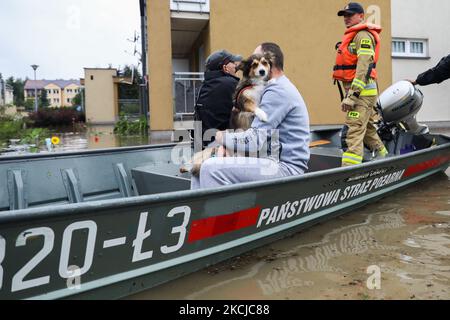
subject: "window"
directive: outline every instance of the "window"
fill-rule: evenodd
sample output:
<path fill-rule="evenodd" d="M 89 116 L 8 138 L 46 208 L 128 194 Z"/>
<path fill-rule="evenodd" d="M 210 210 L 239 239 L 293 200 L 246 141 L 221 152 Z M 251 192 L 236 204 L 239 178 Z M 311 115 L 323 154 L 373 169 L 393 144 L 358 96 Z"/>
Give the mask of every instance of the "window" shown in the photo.
<path fill-rule="evenodd" d="M 407 39 L 393 38 L 392 43 L 392 57 L 421 58 L 428 58 L 428 40 L 424 39 Z"/>
<path fill-rule="evenodd" d="M 67 99 L 67 103 L 70 103 L 70 99 L 68 97 Z"/>

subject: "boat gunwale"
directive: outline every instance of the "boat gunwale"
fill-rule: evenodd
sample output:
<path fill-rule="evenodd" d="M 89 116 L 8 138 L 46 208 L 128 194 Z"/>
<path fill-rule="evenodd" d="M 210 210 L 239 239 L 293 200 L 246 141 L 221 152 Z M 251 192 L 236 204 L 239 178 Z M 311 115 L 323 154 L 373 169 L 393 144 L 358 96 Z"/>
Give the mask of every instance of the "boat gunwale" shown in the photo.
<path fill-rule="evenodd" d="M 136 146 L 114 147 L 98 149 L 91 149 L 71 151 L 66 151 L 47 153 L 26 154 L 20 155 L 4 155 L 0 156 L 0 162 L 6 162 L 14 160 L 19 160 L 23 161 L 39 159 L 54 158 L 65 157 L 69 158 L 75 156 L 93 155 L 98 154 L 98 155 L 112 153 L 123 152 L 142 151 L 146 151 L 149 149 L 157 149 L 170 147 L 188 145 L 193 143 L 191 142 L 171 142 L 169 143 L 154 144 L 148 145 Z M 342 129 L 342 125 L 327 125 L 323 126 L 317 126 L 311 127 L 310 132 L 317 132 L 338 131 Z"/>
<path fill-rule="evenodd" d="M 122 198 L 94 201 L 72 204 L 62 204 L 7 211 L 0 211 L 0 224 L 16 223 L 25 220 L 28 222 L 45 218 L 55 218 L 63 216 L 91 213 L 92 212 L 98 212 L 99 208 L 103 211 L 112 209 L 116 210 L 136 206 L 149 205 L 157 205 L 160 203 L 171 201 L 177 202 L 195 200 L 204 197 L 233 193 L 237 191 L 242 192 L 252 191 L 256 192 L 254 189 L 269 187 L 275 185 L 282 185 L 297 182 L 305 182 L 325 175 L 357 171 L 354 169 L 368 169 L 382 165 L 414 158 L 429 153 L 434 153 L 448 149 L 450 152 L 450 137 L 443 135 L 439 135 L 448 140 L 448 143 L 402 155 L 387 158 L 376 161 L 367 162 L 357 166 L 335 168 L 293 176 L 274 179 L 223 186 L 212 189 L 191 190 L 177 191 L 151 195 L 144 195 L 127 198 Z"/>
<path fill-rule="evenodd" d="M 34 160 L 57 159 L 62 158 L 70 158 L 84 156 L 103 155 L 119 153 L 128 153 L 138 151 L 149 151 L 149 149 L 166 149 L 171 147 L 180 146 L 186 146 L 192 144 L 189 142 L 175 142 L 173 143 L 162 144 L 139 146 L 122 147 L 108 148 L 87 150 L 71 151 L 67 152 L 67 151 L 47 153 L 29 154 L 24 155 L 4 156 L 0 156 L 0 164 L 5 163 L 10 161 L 19 162 Z"/>

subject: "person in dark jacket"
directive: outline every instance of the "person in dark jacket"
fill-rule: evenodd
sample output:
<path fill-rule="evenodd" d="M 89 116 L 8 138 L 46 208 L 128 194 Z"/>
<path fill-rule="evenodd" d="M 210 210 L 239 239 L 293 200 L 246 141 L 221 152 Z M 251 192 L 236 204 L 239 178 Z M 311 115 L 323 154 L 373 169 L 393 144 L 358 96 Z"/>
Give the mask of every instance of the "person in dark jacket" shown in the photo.
<path fill-rule="evenodd" d="M 433 68 L 419 75 L 415 81 L 409 81 L 414 85 L 426 86 L 432 84 L 438 84 L 450 78 L 450 55 L 442 58 L 440 62 Z"/>
<path fill-rule="evenodd" d="M 229 128 L 231 113 L 233 106 L 233 96 L 237 85 L 240 79 L 236 75 L 236 70 L 239 62 L 242 61 L 242 57 L 231 53 L 225 50 L 221 50 L 213 53 L 207 58 L 206 63 L 205 79 L 199 93 L 195 108 L 195 120 L 202 122 L 202 136 L 204 146 L 213 141 L 215 133 L 211 133 L 209 138 L 204 136 L 205 132 L 211 129 L 216 129 L 221 131 Z"/>

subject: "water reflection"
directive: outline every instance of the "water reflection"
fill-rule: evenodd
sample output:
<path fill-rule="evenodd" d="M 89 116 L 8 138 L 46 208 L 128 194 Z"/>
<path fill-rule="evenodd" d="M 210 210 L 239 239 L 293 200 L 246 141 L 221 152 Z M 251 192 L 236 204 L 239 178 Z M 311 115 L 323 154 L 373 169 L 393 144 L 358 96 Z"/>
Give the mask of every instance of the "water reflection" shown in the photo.
<path fill-rule="evenodd" d="M 361 254 L 376 250 L 387 251 L 395 251 L 399 247 L 380 244 L 376 239 L 376 231 L 397 229 L 404 226 L 404 220 L 396 208 L 390 212 L 380 215 L 371 215 L 362 223 L 338 228 L 325 235 L 321 241 L 299 245 L 282 252 L 271 255 L 267 262 L 257 263 L 248 274 L 219 283 L 187 296 L 186 299 L 202 299 L 207 298 L 208 291 L 218 288 L 233 281 L 241 281 L 248 278 L 254 277 L 262 294 L 269 297 L 293 288 L 310 287 L 315 286 L 314 278 L 309 278 L 301 274 L 313 272 L 332 273 L 345 273 L 345 268 L 341 265 L 333 263 L 336 258 Z M 303 253 L 304 249 L 314 251 L 306 256 Z M 273 265 L 272 261 L 276 261 L 276 266 Z"/>
<path fill-rule="evenodd" d="M 109 126 L 95 126 L 83 132 L 68 132 L 54 133 L 51 135 L 60 138 L 60 144 L 51 146 L 51 151 L 43 142 L 37 148 L 33 147 L 36 145 L 28 145 L 22 146 L 17 143 L 19 140 L 15 141 L 10 144 L 10 148 L 0 151 L 0 155 L 20 155 L 39 152 L 40 153 L 77 151 L 89 149 L 99 149 L 121 147 L 147 145 L 152 144 L 167 143 L 172 142 L 167 137 L 160 139 L 149 136 L 121 136 L 113 133 L 113 128 Z"/>

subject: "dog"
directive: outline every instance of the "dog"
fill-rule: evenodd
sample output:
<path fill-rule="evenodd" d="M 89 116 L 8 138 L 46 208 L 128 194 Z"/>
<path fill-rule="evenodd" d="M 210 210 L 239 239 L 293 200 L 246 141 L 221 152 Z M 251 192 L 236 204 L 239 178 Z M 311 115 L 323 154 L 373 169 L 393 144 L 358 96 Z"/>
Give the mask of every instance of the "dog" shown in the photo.
<path fill-rule="evenodd" d="M 259 106 L 261 96 L 270 77 L 271 66 L 272 64 L 269 56 L 255 54 L 242 62 L 238 69 L 242 71 L 243 75 L 242 79 L 238 84 L 233 98 L 234 102 L 234 106 L 231 118 L 230 127 L 235 130 L 239 129 L 246 130 L 251 126 L 255 116 L 264 122 L 268 122 L 268 116 Z"/>
<path fill-rule="evenodd" d="M 236 88 L 235 93 L 233 98 L 234 104 L 230 119 L 230 128 L 234 130 L 240 129 L 244 131 L 250 128 L 255 116 L 264 122 L 268 122 L 268 116 L 263 110 L 259 108 L 262 93 L 269 80 L 272 64 L 270 57 L 267 55 L 254 54 L 247 59 L 241 62 L 237 70 L 242 72 L 243 76 Z M 230 156 L 229 153 L 218 155 L 218 148 L 207 148 L 201 152 L 196 153 L 191 160 L 180 168 L 181 173 L 189 172 L 195 176 L 199 176 L 200 172 L 201 164 L 208 159 L 215 156 Z"/>

